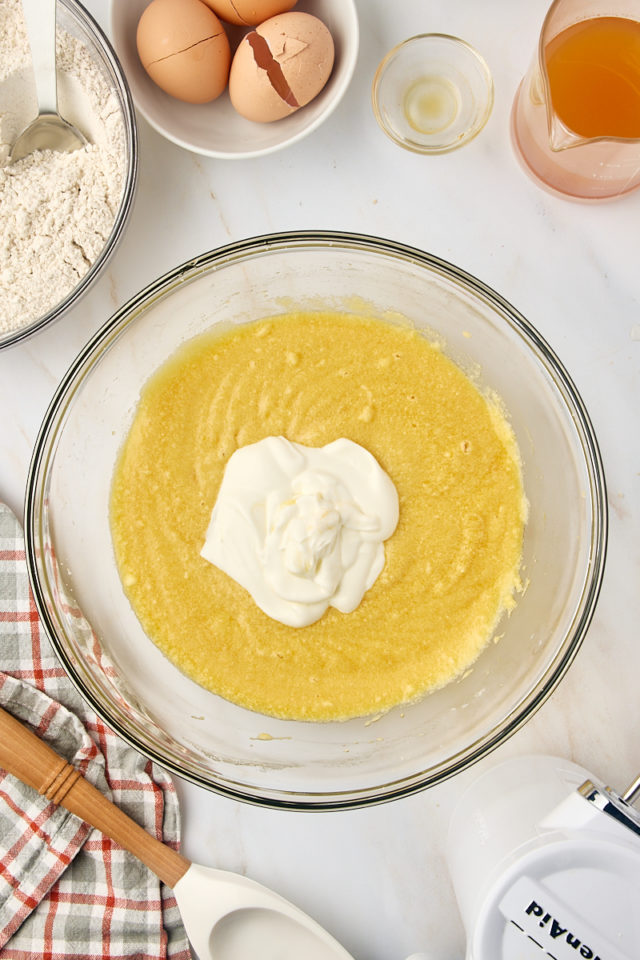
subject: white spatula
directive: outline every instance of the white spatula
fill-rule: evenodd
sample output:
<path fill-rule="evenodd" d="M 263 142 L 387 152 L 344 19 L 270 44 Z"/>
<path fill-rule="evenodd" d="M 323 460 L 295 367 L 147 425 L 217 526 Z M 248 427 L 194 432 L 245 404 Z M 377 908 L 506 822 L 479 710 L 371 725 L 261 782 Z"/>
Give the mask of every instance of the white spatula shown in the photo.
<path fill-rule="evenodd" d="M 249 957 L 272 960 L 353 960 L 350 954 L 318 924 L 302 911 L 269 889 L 240 875 L 195 864 L 150 835 L 92 785 L 74 768 L 14 717 L 0 707 L 0 766 L 57 804 L 61 805 L 93 826 L 135 855 L 174 891 L 188 937 L 201 960 L 245 960 Z"/>

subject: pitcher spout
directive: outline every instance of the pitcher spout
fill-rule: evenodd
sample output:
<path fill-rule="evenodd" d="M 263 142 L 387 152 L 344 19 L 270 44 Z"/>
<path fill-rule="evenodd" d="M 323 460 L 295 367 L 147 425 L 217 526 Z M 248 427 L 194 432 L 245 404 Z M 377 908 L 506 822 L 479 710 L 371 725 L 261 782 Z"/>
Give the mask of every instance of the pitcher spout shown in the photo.
<path fill-rule="evenodd" d="M 553 114 L 549 117 L 549 143 L 550 149 L 554 152 L 558 152 L 573 148 L 590 142 L 589 138 L 581 137 L 568 128 L 560 119 L 557 115 Z"/>

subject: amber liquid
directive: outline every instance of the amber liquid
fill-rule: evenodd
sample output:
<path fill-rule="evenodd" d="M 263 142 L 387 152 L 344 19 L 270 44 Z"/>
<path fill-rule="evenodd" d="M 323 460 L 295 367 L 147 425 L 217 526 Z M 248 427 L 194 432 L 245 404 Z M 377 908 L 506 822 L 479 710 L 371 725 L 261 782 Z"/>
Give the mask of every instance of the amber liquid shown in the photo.
<path fill-rule="evenodd" d="M 565 126 L 581 137 L 603 137 L 640 138 L 640 22 L 620 17 L 600 17 L 579 22 L 566 29 L 549 42 L 544 52 L 553 109 Z"/>

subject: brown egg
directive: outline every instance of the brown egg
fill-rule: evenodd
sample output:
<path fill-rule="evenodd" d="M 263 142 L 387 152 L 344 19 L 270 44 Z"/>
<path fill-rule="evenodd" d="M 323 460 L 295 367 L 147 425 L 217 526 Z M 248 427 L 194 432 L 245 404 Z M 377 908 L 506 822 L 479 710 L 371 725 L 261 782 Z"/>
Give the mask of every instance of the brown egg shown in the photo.
<path fill-rule="evenodd" d="M 137 32 L 137 48 L 143 66 L 150 77 L 159 87 L 172 96 L 191 103 L 203 103 L 215 99 L 226 87 L 231 59 L 229 41 L 222 25 L 213 11 L 200 0 L 154 0 L 145 9 L 139 21 Z"/>
<path fill-rule="evenodd" d="M 334 60 L 334 44 L 329 30 L 317 17 L 301 12 L 292 12 L 276 16 L 263 23 L 244 37 L 237 49 L 232 62 L 229 80 L 229 91 L 232 104 L 241 115 L 256 122 L 270 122 L 285 117 L 309 102 L 322 90 L 330 75 Z"/>
<path fill-rule="evenodd" d="M 297 0 L 203 0 L 220 18 L 230 23 L 243 26 L 250 25 L 256 25 L 276 15 L 290 10 L 294 7 Z"/>

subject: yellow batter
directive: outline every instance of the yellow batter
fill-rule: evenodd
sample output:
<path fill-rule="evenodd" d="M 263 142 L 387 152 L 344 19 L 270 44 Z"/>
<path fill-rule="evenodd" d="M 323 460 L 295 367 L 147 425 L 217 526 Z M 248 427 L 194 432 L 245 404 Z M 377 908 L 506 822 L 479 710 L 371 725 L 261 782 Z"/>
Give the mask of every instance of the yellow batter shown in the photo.
<path fill-rule="evenodd" d="M 497 405 L 485 398 L 455 364 L 415 330 L 346 314 L 306 313 L 281 316 L 196 339 L 179 351 L 147 384 L 113 479 L 111 517 L 115 552 L 125 590 L 147 634 L 184 673 L 219 695 L 261 713 L 289 718 L 322 721 L 372 714 L 418 697 L 452 679 L 473 662 L 489 638 L 501 613 L 515 603 L 526 509 L 518 455 L 512 432 Z M 355 612 L 343 614 L 331 608 L 317 623 L 301 628 L 285 626 L 265 615 L 242 587 L 199 555 L 227 460 L 238 447 L 275 435 L 313 447 L 344 436 L 370 450 L 395 484 L 401 513 L 396 531 L 385 544 L 386 566 Z"/>

